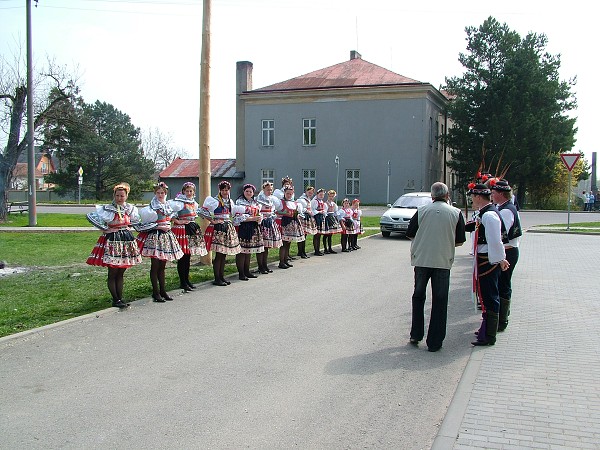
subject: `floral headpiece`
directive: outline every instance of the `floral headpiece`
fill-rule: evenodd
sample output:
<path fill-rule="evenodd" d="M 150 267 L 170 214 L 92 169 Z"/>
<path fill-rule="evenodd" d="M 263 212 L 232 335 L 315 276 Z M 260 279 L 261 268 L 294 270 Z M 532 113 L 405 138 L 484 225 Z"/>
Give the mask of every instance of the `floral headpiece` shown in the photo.
<path fill-rule="evenodd" d="M 252 188 L 253 191 L 256 191 L 256 187 L 253 185 L 249 183 L 248 183 L 243 186 L 242 191 L 244 191 L 249 188 Z"/>
<path fill-rule="evenodd" d="M 231 189 L 231 183 L 227 182 L 229 181 L 222 180 L 218 185 L 218 189 L 221 190 L 225 188 L 230 189 Z"/>
<path fill-rule="evenodd" d="M 130 190 L 130 186 L 129 184 L 125 182 L 122 182 L 114 186 L 113 191 L 113 193 L 119 190 L 121 190 L 125 191 L 127 195 L 129 194 Z"/>
<path fill-rule="evenodd" d="M 153 191 L 156 192 L 157 190 L 162 188 L 163 189 L 166 191 L 169 189 L 167 184 L 164 182 L 160 181 L 153 186 Z"/>

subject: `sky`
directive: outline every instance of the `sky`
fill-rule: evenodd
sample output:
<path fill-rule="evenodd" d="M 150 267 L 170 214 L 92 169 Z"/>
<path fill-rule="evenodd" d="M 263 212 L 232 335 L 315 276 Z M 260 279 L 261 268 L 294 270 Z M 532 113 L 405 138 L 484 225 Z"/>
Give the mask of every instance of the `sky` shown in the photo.
<path fill-rule="evenodd" d="M 577 77 L 575 92 L 579 108 L 572 114 L 577 118 L 578 133 L 574 151 L 583 151 L 589 163 L 592 151 L 598 151 L 595 138 L 595 105 L 600 103 L 596 80 L 597 39 L 594 32 L 600 3 L 584 0 L 559 1 L 519 0 L 488 1 L 484 0 L 430 0 L 426 2 L 408 2 L 395 0 L 211 0 L 210 142 L 211 158 L 235 158 L 235 70 L 237 61 L 253 62 L 253 88 L 259 88 L 349 60 L 350 50 L 357 50 L 364 60 L 438 88 L 445 84 L 446 77 L 461 76 L 464 70 L 458 60 L 459 54 L 466 51 L 466 26 L 479 27 L 490 15 L 524 37 L 529 32 L 547 35 L 547 52 L 561 55 L 560 79 L 564 81 Z M 106 102 L 129 115 L 133 124 L 143 130 L 158 129 L 189 157 L 197 157 L 199 152 L 200 59 L 202 44 L 202 0 L 40 0 L 32 10 L 32 36 L 34 65 L 41 65 L 49 56 L 77 76 L 85 103 Z M 0 54 L 10 59 L 18 48 L 26 49 L 26 0 L 0 0 Z"/>

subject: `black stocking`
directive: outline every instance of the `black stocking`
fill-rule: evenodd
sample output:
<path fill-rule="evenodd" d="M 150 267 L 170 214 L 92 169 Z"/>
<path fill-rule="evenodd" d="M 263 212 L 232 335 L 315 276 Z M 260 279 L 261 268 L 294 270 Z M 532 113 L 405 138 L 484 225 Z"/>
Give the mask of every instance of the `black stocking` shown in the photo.
<path fill-rule="evenodd" d="M 166 291 L 165 278 L 166 260 L 159 260 L 159 265 L 158 278 L 160 289 L 160 295 L 163 297 L 168 297 Z"/>
<path fill-rule="evenodd" d="M 191 254 L 184 254 L 177 262 L 177 268 L 180 281 L 180 287 L 186 287 L 189 279 L 189 271 Z"/>
<path fill-rule="evenodd" d="M 152 285 L 153 297 L 160 297 L 159 282 L 159 277 L 160 265 L 161 261 L 155 258 L 151 258 L 150 279 Z"/>
<path fill-rule="evenodd" d="M 107 282 L 108 288 L 114 303 L 120 299 L 118 289 L 118 281 L 117 283 L 119 269 L 110 267 L 108 269 L 108 275 Z"/>
<path fill-rule="evenodd" d="M 313 245 L 315 254 L 318 254 L 320 251 L 320 234 L 315 234 L 313 238 Z"/>
<path fill-rule="evenodd" d="M 119 268 L 118 270 L 116 282 L 117 293 L 118 295 L 118 299 L 122 300 L 123 298 L 124 279 L 124 275 L 126 268 Z"/>
<path fill-rule="evenodd" d="M 347 249 L 349 236 L 346 234 L 342 234 L 341 239 L 341 243 L 342 251 L 344 251 Z"/>

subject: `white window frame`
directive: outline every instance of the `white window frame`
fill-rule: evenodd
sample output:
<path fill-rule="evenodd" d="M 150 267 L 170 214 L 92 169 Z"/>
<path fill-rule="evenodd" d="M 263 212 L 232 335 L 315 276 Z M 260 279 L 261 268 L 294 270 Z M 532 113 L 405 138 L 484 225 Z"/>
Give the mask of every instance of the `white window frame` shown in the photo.
<path fill-rule="evenodd" d="M 275 174 L 275 170 L 273 169 L 261 169 L 261 187 L 265 182 L 269 181 L 269 182 L 274 184 Z"/>
<path fill-rule="evenodd" d="M 304 147 L 316 146 L 316 133 L 317 131 L 316 118 L 304 118 L 302 120 L 303 128 L 302 141 Z"/>
<path fill-rule="evenodd" d="M 345 196 L 360 196 L 360 169 L 345 169 Z M 349 183 L 351 183 L 352 188 L 348 190 Z"/>
<path fill-rule="evenodd" d="M 275 128 L 274 119 L 264 119 L 261 121 L 262 139 L 262 147 L 274 147 L 274 136 Z"/>
<path fill-rule="evenodd" d="M 316 187 L 316 169 L 304 169 L 302 170 L 303 178 L 303 185 L 304 191 L 308 185 L 315 187 Z"/>

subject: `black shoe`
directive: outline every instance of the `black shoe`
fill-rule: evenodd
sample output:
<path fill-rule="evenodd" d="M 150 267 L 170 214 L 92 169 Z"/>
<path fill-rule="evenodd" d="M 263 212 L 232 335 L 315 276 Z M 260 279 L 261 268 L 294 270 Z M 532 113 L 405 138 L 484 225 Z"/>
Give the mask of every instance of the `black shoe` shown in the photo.
<path fill-rule="evenodd" d="M 410 344 L 415 345 L 415 346 L 418 345 L 419 341 L 420 340 L 411 337 L 409 340 Z"/>
<path fill-rule="evenodd" d="M 293 265 L 287 262 L 285 264 L 289 267 L 293 267 Z"/>
<path fill-rule="evenodd" d="M 332 254 L 337 254 L 337 252 L 331 249 L 329 249 L 329 253 Z"/>
<path fill-rule="evenodd" d="M 192 283 L 188 281 L 187 284 L 188 288 L 190 288 L 192 290 L 196 289 L 196 286 L 192 284 Z"/>
<path fill-rule="evenodd" d="M 325 255 L 321 252 L 314 252 L 314 256 L 322 256 Z"/>
<path fill-rule="evenodd" d="M 166 301 L 159 295 L 152 295 L 152 298 L 154 302 L 163 303 Z"/>
<path fill-rule="evenodd" d="M 188 292 L 192 291 L 192 287 L 191 289 L 187 284 L 181 284 L 180 287 L 183 291 Z"/>
<path fill-rule="evenodd" d="M 323 253 L 325 254 L 329 254 L 331 252 L 327 249 L 325 249 Z"/>
<path fill-rule="evenodd" d="M 289 268 L 288 265 L 284 264 L 281 264 L 281 263 L 277 266 L 281 269 L 287 269 Z"/>
<path fill-rule="evenodd" d="M 477 340 L 470 343 L 474 346 L 490 346 L 495 344 L 490 341 L 486 340 Z"/>
<path fill-rule="evenodd" d="M 502 332 L 505 331 L 508 325 L 508 321 L 504 322 L 499 322 L 498 327 L 498 332 Z"/>
<path fill-rule="evenodd" d="M 246 281 L 250 280 L 249 279 L 247 276 L 243 275 L 239 275 L 239 280 Z"/>
<path fill-rule="evenodd" d="M 290 256 L 286 259 L 291 260 L 295 260 L 298 258 L 291 256 Z"/>
<path fill-rule="evenodd" d="M 230 281 L 223 279 L 222 280 L 226 285 L 230 285 L 231 283 Z"/>
<path fill-rule="evenodd" d="M 436 352 L 440 350 L 441 348 L 441 346 L 436 346 L 438 347 L 428 347 L 428 351 L 431 352 Z"/>
<path fill-rule="evenodd" d="M 343 252 L 348 252 L 351 250 L 345 249 L 340 250 Z"/>
<path fill-rule="evenodd" d="M 274 272 L 270 269 L 268 268 L 266 269 L 268 273 L 271 273 Z"/>
<path fill-rule="evenodd" d="M 309 257 L 308 255 L 304 254 L 303 254 L 299 256 L 303 259 L 308 259 Z"/>
<path fill-rule="evenodd" d="M 160 294 L 163 299 L 167 301 L 173 301 L 173 298 L 171 297 L 165 292 Z"/>
<path fill-rule="evenodd" d="M 227 283 L 225 281 L 221 280 L 215 280 L 211 283 L 214 285 L 219 286 L 227 286 Z"/>
<path fill-rule="evenodd" d="M 245 274 L 247 278 L 259 278 L 255 275 L 250 273 L 246 274 Z"/>
<path fill-rule="evenodd" d="M 356 250 L 360 249 L 361 247 L 357 245 L 355 245 L 354 248 Z"/>
<path fill-rule="evenodd" d="M 113 299 L 112 304 L 113 307 L 117 307 L 120 309 L 126 308 L 130 305 L 128 303 L 124 303 L 122 300 L 118 300 L 114 301 Z"/>

